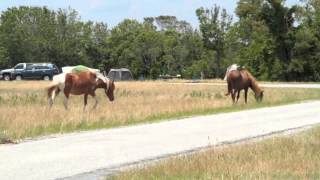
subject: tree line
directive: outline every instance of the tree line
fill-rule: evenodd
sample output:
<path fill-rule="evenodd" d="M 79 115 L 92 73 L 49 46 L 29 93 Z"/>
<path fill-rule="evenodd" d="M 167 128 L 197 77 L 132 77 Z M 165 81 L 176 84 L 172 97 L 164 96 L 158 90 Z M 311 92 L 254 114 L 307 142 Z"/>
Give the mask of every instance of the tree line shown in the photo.
<path fill-rule="evenodd" d="M 155 79 L 162 75 L 175 75 L 180 74 L 184 78 L 198 78 L 202 75 L 206 78 L 221 78 L 224 74 L 226 67 L 231 64 L 236 63 L 246 67 L 260 80 L 290 81 L 320 81 L 320 0 L 304 0 L 303 5 L 285 6 L 285 0 L 239 0 L 235 11 L 236 17 L 234 18 L 218 6 L 198 8 L 195 13 L 199 21 L 199 27 L 194 28 L 187 22 L 172 16 L 146 17 L 142 22 L 132 19 L 125 19 L 113 28 L 109 28 L 104 22 L 82 21 L 77 11 L 70 8 L 68 9 L 51 10 L 46 7 L 31 7 L 23 6 L 9 8 L 1 13 L 0 22 L 0 69 L 11 67 L 20 62 L 52 62 L 60 66 L 74 65 L 81 64 L 107 71 L 112 68 L 127 68 L 131 70 L 135 78 L 146 78 Z"/>

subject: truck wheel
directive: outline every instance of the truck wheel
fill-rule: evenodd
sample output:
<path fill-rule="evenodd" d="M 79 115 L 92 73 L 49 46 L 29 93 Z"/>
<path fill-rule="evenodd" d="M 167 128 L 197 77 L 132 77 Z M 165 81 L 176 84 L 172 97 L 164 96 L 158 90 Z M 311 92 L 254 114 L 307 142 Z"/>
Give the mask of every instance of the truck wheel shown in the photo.
<path fill-rule="evenodd" d="M 10 81 L 11 79 L 9 74 L 5 74 L 4 77 L 5 82 L 6 81 Z"/>
<path fill-rule="evenodd" d="M 48 81 L 50 80 L 50 76 L 46 75 L 44 77 L 43 75 L 43 80 Z"/>
<path fill-rule="evenodd" d="M 22 76 L 21 75 L 17 75 L 15 78 L 15 80 L 19 81 L 22 80 Z"/>

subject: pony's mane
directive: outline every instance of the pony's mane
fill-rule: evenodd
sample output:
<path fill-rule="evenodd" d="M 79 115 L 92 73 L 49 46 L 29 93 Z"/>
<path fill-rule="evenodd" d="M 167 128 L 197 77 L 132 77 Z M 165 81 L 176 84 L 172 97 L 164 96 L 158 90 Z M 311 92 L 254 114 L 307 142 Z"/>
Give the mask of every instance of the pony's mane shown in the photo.
<path fill-rule="evenodd" d="M 255 78 L 248 70 L 245 69 L 241 71 L 247 72 L 245 73 L 247 74 L 249 79 L 250 79 L 252 87 L 255 92 L 257 91 L 260 92 L 261 91 L 260 87 L 259 87 L 256 79 Z"/>
<path fill-rule="evenodd" d="M 102 73 L 98 72 L 96 72 L 97 79 L 101 79 L 104 83 L 108 83 L 109 82 L 109 78 L 104 76 Z"/>
<path fill-rule="evenodd" d="M 101 80 L 105 83 L 107 87 L 106 86 L 107 91 L 110 87 L 110 79 L 109 78 L 104 76 L 102 73 L 98 72 L 96 72 L 97 81 L 100 79 Z"/>
<path fill-rule="evenodd" d="M 246 69 L 241 70 L 244 71 L 245 71 L 250 79 L 251 80 L 255 81 L 256 83 L 256 80 L 252 74 Z"/>

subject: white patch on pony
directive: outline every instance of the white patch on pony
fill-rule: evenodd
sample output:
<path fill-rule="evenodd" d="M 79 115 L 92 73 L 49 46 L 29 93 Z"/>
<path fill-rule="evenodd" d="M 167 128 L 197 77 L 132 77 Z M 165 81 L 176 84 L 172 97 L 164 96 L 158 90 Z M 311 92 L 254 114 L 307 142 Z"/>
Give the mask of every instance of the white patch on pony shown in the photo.
<path fill-rule="evenodd" d="M 98 72 L 96 72 L 97 80 L 100 79 L 105 83 L 107 83 L 108 79 L 102 74 Z"/>
<path fill-rule="evenodd" d="M 227 77 L 230 72 L 239 69 L 237 68 L 241 67 L 236 64 L 232 64 L 232 65 L 228 67 L 226 72 L 225 75 L 224 80 L 227 80 Z"/>
<path fill-rule="evenodd" d="M 107 87 L 106 90 L 108 90 L 110 85 L 110 81 L 109 78 L 105 77 L 102 73 L 98 72 L 96 72 L 97 79 L 96 80 L 97 82 L 100 78 L 105 84 L 106 82 Z"/>
<path fill-rule="evenodd" d="M 63 90 L 65 86 L 65 78 L 67 73 L 60 73 L 62 74 L 54 75 L 53 77 L 52 84 L 57 85 L 58 85 L 60 90 Z"/>

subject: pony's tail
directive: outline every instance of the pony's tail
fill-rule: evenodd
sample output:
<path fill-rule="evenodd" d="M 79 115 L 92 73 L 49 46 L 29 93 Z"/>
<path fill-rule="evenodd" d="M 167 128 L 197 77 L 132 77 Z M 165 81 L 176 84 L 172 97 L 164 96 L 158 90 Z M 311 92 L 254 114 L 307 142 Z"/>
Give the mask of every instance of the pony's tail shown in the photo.
<path fill-rule="evenodd" d="M 53 103 L 53 101 L 55 97 L 60 91 L 58 84 L 54 83 L 53 83 L 47 87 L 47 95 L 49 106 L 51 107 Z"/>
<path fill-rule="evenodd" d="M 227 83 L 228 87 L 228 92 L 224 94 L 226 95 L 224 96 L 229 96 L 231 93 L 231 82 L 228 81 Z"/>
<path fill-rule="evenodd" d="M 53 85 L 51 87 L 50 85 L 47 89 L 47 97 L 49 98 L 52 96 L 53 90 L 54 92 L 57 87 Z"/>

